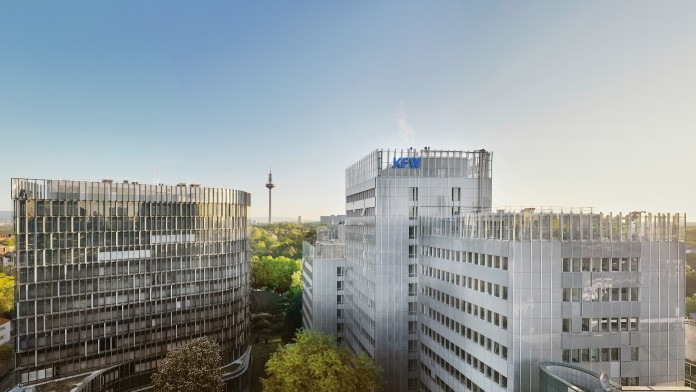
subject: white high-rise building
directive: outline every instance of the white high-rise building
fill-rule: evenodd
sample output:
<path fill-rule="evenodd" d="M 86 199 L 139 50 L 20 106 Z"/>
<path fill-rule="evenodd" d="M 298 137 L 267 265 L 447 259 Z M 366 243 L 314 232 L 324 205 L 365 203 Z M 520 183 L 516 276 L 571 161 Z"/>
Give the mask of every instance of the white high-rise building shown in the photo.
<path fill-rule="evenodd" d="M 684 215 L 636 213 L 605 215 L 586 210 L 553 211 L 545 209 L 491 212 L 491 154 L 485 151 L 438 151 L 427 149 L 398 151 L 376 150 L 346 170 L 346 242 L 341 305 L 320 303 L 319 294 L 331 302 L 333 298 L 315 285 L 312 292 L 305 292 L 307 303 L 327 314 L 340 307 L 341 338 L 357 353 L 368 353 L 384 370 L 385 389 L 392 391 L 539 391 L 540 362 L 565 362 L 597 373 L 606 372 L 617 385 L 684 385 Z M 337 282 L 322 282 L 322 286 L 335 289 Z"/>
<path fill-rule="evenodd" d="M 354 351 L 371 355 L 384 370 L 384 382 L 390 391 L 416 390 L 419 369 L 418 330 L 419 325 L 417 275 L 419 216 L 446 217 L 473 210 L 488 210 L 491 205 L 491 155 L 485 151 L 433 151 L 426 149 L 401 151 L 379 150 L 375 151 L 346 169 L 346 294 L 346 342 Z"/>

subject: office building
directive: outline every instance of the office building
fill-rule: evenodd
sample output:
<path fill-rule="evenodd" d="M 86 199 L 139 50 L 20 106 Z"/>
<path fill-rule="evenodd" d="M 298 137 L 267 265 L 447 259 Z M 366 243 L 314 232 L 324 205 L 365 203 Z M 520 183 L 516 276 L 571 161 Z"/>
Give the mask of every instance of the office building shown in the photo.
<path fill-rule="evenodd" d="M 344 306 L 346 302 L 344 296 L 345 258 L 345 217 L 338 217 L 333 216 L 323 216 L 319 219 L 324 224 L 317 229 L 317 241 L 313 244 L 304 241 L 302 266 L 303 272 L 303 291 L 302 304 L 303 326 L 308 329 L 316 329 L 330 335 L 334 335 L 339 343 L 343 343 L 344 319 Z"/>
<path fill-rule="evenodd" d="M 207 336 L 220 344 L 224 363 L 231 363 L 248 353 L 249 237 L 247 213 L 251 196 L 246 192 L 181 184 L 174 186 L 129 183 L 52 180 L 12 179 L 12 193 L 17 249 L 16 253 L 17 285 L 14 323 L 16 348 L 17 384 L 24 385 L 105 369 L 113 369 L 99 385 L 102 390 L 126 391 L 147 384 L 158 362 L 173 348 L 193 338 Z"/>
<path fill-rule="evenodd" d="M 427 149 L 422 151 L 410 150 L 399 151 L 381 150 L 375 151 L 346 169 L 346 297 L 348 301 L 346 319 L 346 343 L 356 352 L 370 354 L 384 370 L 384 382 L 390 391 L 416 390 L 419 369 L 418 334 L 418 280 L 417 276 L 419 216 L 452 216 L 464 211 L 489 209 L 491 204 L 491 154 L 484 151 L 432 151 Z"/>
<path fill-rule="evenodd" d="M 681 385 L 684 380 L 684 238 L 685 216 L 677 214 L 599 214 L 588 209 L 491 211 L 492 155 L 485 151 L 438 151 L 428 149 L 399 151 L 377 150 L 346 169 L 346 243 L 342 301 L 343 333 L 347 345 L 357 353 L 368 353 L 384 370 L 386 390 L 460 391 L 536 391 L 539 384 L 539 365 L 545 361 L 565 362 L 597 373 L 606 372 L 614 383 L 626 385 Z M 308 293 L 307 302 L 318 308 L 317 298 Z"/>
<path fill-rule="evenodd" d="M 612 381 L 621 385 L 683 385 L 684 328 L 684 215 L 633 213 L 615 216 L 586 212 L 559 212 L 529 209 L 516 212 L 507 211 L 472 213 L 450 218 L 422 217 L 420 222 L 419 251 L 419 302 L 422 385 L 429 390 L 457 390 L 460 385 L 475 391 L 535 391 L 539 383 L 539 363 L 549 361 L 573 364 L 596 373 L 606 372 Z"/>

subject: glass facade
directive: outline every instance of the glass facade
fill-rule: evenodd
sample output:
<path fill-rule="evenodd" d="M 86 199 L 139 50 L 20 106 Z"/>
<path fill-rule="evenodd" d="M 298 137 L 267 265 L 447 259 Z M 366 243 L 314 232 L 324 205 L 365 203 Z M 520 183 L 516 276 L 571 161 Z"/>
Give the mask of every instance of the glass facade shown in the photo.
<path fill-rule="evenodd" d="M 225 363 L 240 357 L 247 349 L 250 244 L 247 212 L 250 205 L 250 194 L 241 191 L 207 188 L 192 184 L 173 186 L 128 183 L 19 179 L 13 179 L 14 226 L 17 239 L 16 265 L 17 275 L 15 318 L 18 382 L 26 384 L 128 363 L 128 374 L 141 375 L 154 371 L 157 362 L 173 347 L 195 337 L 208 336 L 220 343 Z"/>

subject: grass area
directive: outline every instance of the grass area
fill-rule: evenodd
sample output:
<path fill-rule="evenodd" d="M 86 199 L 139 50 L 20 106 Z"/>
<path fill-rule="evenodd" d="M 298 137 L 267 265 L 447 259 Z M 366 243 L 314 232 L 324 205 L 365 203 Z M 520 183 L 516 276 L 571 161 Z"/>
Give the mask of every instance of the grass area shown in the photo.
<path fill-rule="evenodd" d="M 279 334 L 267 335 L 260 335 L 252 334 L 251 338 L 252 346 L 252 350 L 251 352 L 253 360 L 250 371 L 251 371 L 250 392 L 261 392 L 262 390 L 261 378 L 266 378 L 265 365 L 271 355 L 282 343 L 281 339 Z M 268 337 L 268 343 L 264 343 L 264 338 Z M 259 344 L 256 343 L 257 336 L 259 339 Z"/>

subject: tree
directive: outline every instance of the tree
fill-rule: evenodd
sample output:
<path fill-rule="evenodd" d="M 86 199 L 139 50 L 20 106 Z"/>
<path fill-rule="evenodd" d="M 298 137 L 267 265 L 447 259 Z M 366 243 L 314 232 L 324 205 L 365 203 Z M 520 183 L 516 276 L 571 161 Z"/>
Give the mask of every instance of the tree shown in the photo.
<path fill-rule="evenodd" d="M 205 337 L 192 340 L 168 353 L 158 370 L 153 376 L 153 387 L 155 392 L 195 392 L 200 391 L 223 392 L 223 385 L 221 368 L 222 362 L 219 344 Z"/>
<path fill-rule="evenodd" d="M 11 359 L 14 354 L 14 350 L 12 346 L 9 344 L 5 343 L 5 344 L 0 345 L 0 365 L 4 365 L 6 363 Z"/>
<path fill-rule="evenodd" d="M 685 287 L 685 293 L 687 297 L 691 296 L 696 293 L 696 272 L 688 265 L 686 266 Z"/>
<path fill-rule="evenodd" d="M 276 257 L 268 256 L 264 256 L 260 258 L 253 256 L 251 264 L 251 284 L 253 288 L 260 288 L 265 287 L 280 294 L 288 292 L 293 284 L 293 274 L 301 269 L 301 261 L 282 256 Z"/>
<path fill-rule="evenodd" d="M 363 355 L 355 356 L 344 347 L 337 346 L 333 338 L 315 330 L 302 330 L 295 335 L 296 343 L 282 347 L 273 354 L 266 365 L 267 378 L 262 380 L 264 392 L 315 391 L 320 392 L 341 391 L 350 392 L 379 391 L 381 387 L 381 371 L 369 357 Z"/>
<path fill-rule="evenodd" d="M 687 317 L 691 314 L 696 312 L 696 294 L 693 295 L 685 298 L 685 309 Z"/>
<path fill-rule="evenodd" d="M 8 312 L 13 308 L 14 304 L 14 292 L 15 278 L 0 272 L 0 313 Z"/>

